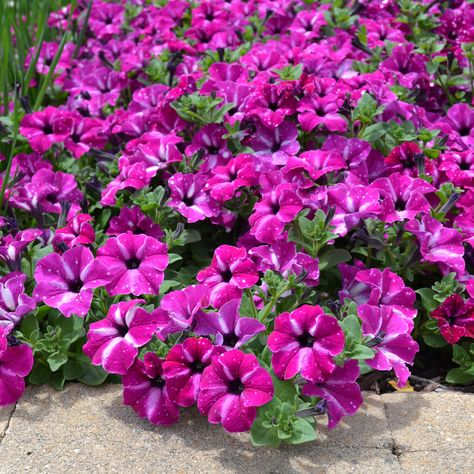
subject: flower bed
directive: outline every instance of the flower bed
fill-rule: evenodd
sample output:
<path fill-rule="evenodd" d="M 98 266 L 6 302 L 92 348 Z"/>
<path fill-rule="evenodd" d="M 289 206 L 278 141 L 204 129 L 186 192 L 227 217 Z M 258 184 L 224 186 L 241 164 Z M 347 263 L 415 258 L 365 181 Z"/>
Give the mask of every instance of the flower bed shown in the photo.
<path fill-rule="evenodd" d="M 346 2 L 236 0 L 190 3 L 183 0 L 74 1 L 62 6 L 60 1 L 22 0 L 2 7 L 1 46 L 5 64 L 2 80 L 0 244 L 0 406 L 17 402 L 28 383 L 62 388 L 67 380 L 96 385 L 109 381 L 123 383 L 123 402 L 153 424 L 168 425 L 178 421 L 182 409 L 196 405 L 200 414 L 231 432 L 250 431 L 254 445 L 297 444 L 315 439 L 314 416 L 327 415 L 330 430 L 362 405 L 361 383 L 368 374 L 385 372 L 394 389 L 409 390 L 410 371 L 457 386 L 474 384 L 474 5 L 468 1 L 436 2 L 403 0 Z"/>

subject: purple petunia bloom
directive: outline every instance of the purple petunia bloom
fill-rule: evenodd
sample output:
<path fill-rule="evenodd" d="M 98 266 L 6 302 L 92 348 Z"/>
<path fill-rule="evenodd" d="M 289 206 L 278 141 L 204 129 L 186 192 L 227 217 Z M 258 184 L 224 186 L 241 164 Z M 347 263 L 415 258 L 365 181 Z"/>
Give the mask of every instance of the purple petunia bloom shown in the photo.
<path fill-rule="evenodd" d="M 144 355 L 144 360 L 136 359 L 133 365 L 122 378 L 123 388 L 123 400 L 125 405 L 130 405 L 140 418 L 145 418 L 154 424 L 167 426 L 176 423 L 179 419 L 179 407 L 170 399 L 167 382 L 163 373 L 163 362 L 155 353 L 149 352 Z"/>
<path fill-rule="evenodd" d="M 22 344 L 10 347 L 5 346 L 5 335 L 1 336 L 2 328 L 0 328 L 0 406 L 10 405 L 16 403 L 23 394 L 25 390 L 25 383 L 24 379 L 31 371 L 34 363 L 33 352 L 30 346 L 26 344 Z"/>
<path fill-rule="evenodd" d="M 117 236 L 123 233 L 130 232 L 134 234 L 145 234 L 156 239 L 163 238 L 164 234 L 159 225 L 155 224 L 153 220 L 142 212 L 139 206 L 133 206 L 132 208 L 124 207 L 120 210 L 119 215 L 111 219 L 107 231 L 107 235 Z"/>
<path fill-rule="evenodd" d="M 363 219 L 375 216 L 381 212 L 380 195 L 378 190 L 369 186 L 355 186 L 351 187 L 346 184 L 341 183 L 330 188 L 328 192 L 328 198 L 329 204 L 335 206 L 335 213 L 331 223 L 335 227 L 334 232 L 340 236 L 344 236 Z"/>
<path fill-rule="evenodd" d="M 364 361 L 371 367 L 378 370 L 388 370 L 393 369 L 399 381 L 397 385 L 401 386 L 405 385 L 410 374 L 407 364 L 412 364 L 415 355 L 419 348 L 418 344 L 414 341 L 410 335 L 410 327 L 404 319 L 395 313 L 390 306 L 383 306 L 380 308 L 366 304 L 358 306 L 358 314 L 362 322 L 362 331 L 364 336 L 371 339 L 366 344 L 374 350 L 375 354 L 374 358 Z"/>
<path fill-rule="evenodd" d="M 200 413 L 207 416 L 210 423 L 215 424 L 221 423 L 224 429 L 230 432 L 241 432 L 249 430 L 256 417 L 256 407 L 264 405 L 273 399 L 274 388 L 270 374 L 260 366 L 257 358 L 252 354 L 245 354 L 239 350 L 231 350 L 214 359 L 211 365 L 205 369 L 202 377 L 198 402 L 198 408 Z"/>
<path fill-rule="evenodd" d="M 98 249 L 97 260 L 105 266 L 111 281 L 106 285 L 107 292 L 112 296 L 131 293 L 136 296 L 144 294 L 157 294 L 164 277 L 163 273 L 169 262 L 166 245 L 155 239 L 142 234 L 136 235 L 129 233 L 124 233 L 107 240 L 104 246 Z"/>
<path fill-rule="evenodd" d="M 232 299 L 240 299 L 243 289 L 252 287 L 259 279 L 259 275 L 253 262 L 247 255 L 245 248 L 240 248 L 227 245 L 221 245 L 216 249 L 210 266 L 200 271 L 196 278 L 197 280 L 210 288 L 210 302 L 214 307 L 219 308 L 226 302 Z"/>
<path fill-rule="evenodd" d="M 272 354 L 272 366 L 277 376 L 281 379 L 289 380 L 299 373 L 307 380 L 313 382 L 319 382 L 325 379 L 335 368 L 333 357 L 339 354 L 344 349 L 344 335 L 340 326 L 335 318 L 325 314 L 320 306 L 304 305 L 290 313 L 283 313 L 275 319 L 274 331 L 268 336 L 268 346 Z"/>
<path fill-rule="evenodd" d="M 333 430 L 344 416 L 355 414 L 362 404 L 363 401 L 360 386 L 356 381 L 360 372 L 358 364 L 356 360 L 347 360 L 343 366 L 337 366 L 327 379 L 318 383 L 308 383 L 303 386 L 302 393 L 307 396 L 320 397 L 325 401 L 324 405 L 328 414 L 328 428 Z"/>
<path fill-rule="evenodd" d="M 439 221 L 429 215 L 422 216 L 421 221 L 413 220 L 407 223 L 405 228 L 416 236 L 420 244 L 420 249 L 422 257 L 422 261 L 436 263 L 439 265 L 443 273 L 456 272 L 459 277 L 465 272 L 464 250 L 461 233 L 457 230 L 453 228 L 444 227 Z"/>
<path fill-rule="evenodd" d="M 218 314 L 201 312 L 196 318 L 196 323 L 195 332 L 199 335 L 215 335 L 215 344 L 229 348 L 238 348 L 242 345 L 248 342 L 259 333 L 266 329 L 265 325 L 253 318 L 241 317 L 239 312 L 240 300 L 233 299 L 222 305 Z"/>
<path fill-rule="evenodd" d="M 167 355 L 163 364 L 164 373 L 166 377 L 168 392 L 172 400 L 180 406 L 187 407 L 192 405 L 197 401 L 200 389 L 200 383 L 202 379 L 202 374 L 205 368 L 211 364 L 213 357 L 226 351 L 223 347 L 214 346 L 210 340 L 206 338 L 187 338 L 183 343 L 173 346 Z"/>
<path fill-rule="evenodd" d="M 416 295 L 414 290 L 406 286 L 402 278 L 387 268 L 382 271 L 375 268 L 367 269 L 363 266 L 354 266 L 343 264 L 338 266 L 342 276 L 343 289 L 338 293 L 342 303 L 345 298 L 349 298 L 360 304 L 367 304 L 375 306 L 386 305 L 391 307 L 395 313 L 403 317 L 412 328 L 414 319 L 417 313 L 415 306 Z"/>
<path fill-rule="evenodd" d="M 35 270 L 34 277 L 37 283 L 33 293 L 35 299 L 59 310 L 64 316 L 69 317 L 74 314 L 80 316 L 85 316 L 90 308 L 94 289 L 107 284 L 110 280 L 107 269 L 94 257 L 89 249 L 83 246 L 78 246 L 68 250 L 62 255 L 53 252 L 39 260 Z"/>
<path fill-rule="evenodd" d="M 171 198 L 167 204 L 186 218 L 189 223 L 193 223 L 198 221 L 203 220 L 207 217 L 216 217 L 218 214 L 218 207 L 217 203 L 210 195 L 205 192 L 206 176 L 203 174 L 186 174 L 176 173 L 167 181 L 171 191 Z"/>
<path fill-rule="evenodd" d="M 36 307 L 35 301 L 29 296 L 25 292 L 24 284 L 26 279 L 26 275 L 17 273 L 13 273 L 1 279 L 0 280 L 0 327 L 5 327 L 11 329 L 20 322 L 22 318 Z"/>
<path fill-rule="evenodd" d="M 26 115 L 23 119 L 20 126 L 20 133 L 27 138 L 32 149 L 38 153 L 44 153 L 56 143 L 62 142 L 69 136 L 72 126 L 72 120 L 67 115 L 66 111 L 60 111 L 54 107 L 50 106 L 41 111 Z"/>
<path fill-rule="evenodd" d="M 83 348 L 84 353 L 89 357 L 94 365 L 102 365 L 107 372 L 124 375 L 131 366 L 138 354 L 138 348 L 149 342 L 152 338 L 158 326 L 157 318 L 137 305 L 145 301 L 140 299 L 136 299 L 111 305 L 106 318 L 91 324 L 87 336 L 87 341 Z"/>
<path fill-rule="evenodd" d="M 265 243 L 272 243 L 279 239 L 287 223 L 292 222 L 298 213 L 303 208 L 303 204 L 296 192 L 296 188 L 287 182 L 274 187 L 268 195 L 264 196 L 262 200 L 254 205 L 254 212 L 249 218 L 249 223 L 251 227 L 250 233 L 258 240 Z"/>

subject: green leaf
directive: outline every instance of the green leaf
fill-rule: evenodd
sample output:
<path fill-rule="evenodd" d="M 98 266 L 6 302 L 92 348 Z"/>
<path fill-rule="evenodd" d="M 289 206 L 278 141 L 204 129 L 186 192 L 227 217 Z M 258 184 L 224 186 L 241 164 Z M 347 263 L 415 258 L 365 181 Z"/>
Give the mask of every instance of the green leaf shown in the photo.
<path fill-rule="evenodd" d="M 182 260 L 183 258 L 181 255 L 173 253 L 169 253 L 171 254 L 168 254 L 169 260 L 169 265 L 170 265 L 175 262 Z"/>
<path fill-rule="evenodd" d="M 57 372 L 53 373 L 50 378 L 49 383 L 53 388 L 59 391 L 63 389 L 64 388 L 65 378 L 61 370 Z"/>
<path fill-rule="evenodd" d="M 49 367 L 41 363 L 40 361 L 36 360 L 33 368 L 28 377 L 28 383 L 35 385 L 42 385 L 48 383 L 51 373 Z"/>
<path fill-rule="evenodd" d="M 423 288 L 416 290 L 416 293 L 420 295 L 423 307 L 425 308 L 428 313 L 430 313 L 436 309 L 439 305 L 439 304 L 434 298 L 435 292 L 430 288 Z"/>
<path fill-rule="evenodd" d="M 423 339 L 426 345 L 430 347 L 437 348 L 446 347 L 447 343 L 443 337 L 439 335 L 425 335 L 424 334 Z"/>
<path fill-rule="evenodd" d="M 352 337 L 357 341 L 362 341 L 362 335 L 361 324 L 360 320 L 356 315 L 350 314 L 341 320 L 340 323 L 346 335 L 350 335 Z"/>
<path fill-rule="evenodd" d="M 107 378 L 108 374 L 102 367 L 96 366 L 91 365 L 83 376 L 79 378 L 79 381 L 84 384 L 94 386 L 102 384 L 105 380 Z"/>
<path fill-rule="evenodd" d="M 371 359 L 375 356 L 375 351 L 372 349 L 368 347 L 361 344 L 357 344 L 355 348 L 351 350 L 350 355 L 351 358 L 359 360 L 366 360 Z"/>
<path fill-rule="evenodd" d="M 454 368 L 449 371 L 446 377 L 446 382 L 453 384 L 459 384 L 464 385 L 471 384 L 474 380 L 474 376 L 467 373 L 461 368 Z"/>
<path fill-rule="evenodd" d="M 26 337 L 24 338 L 29 338 L 32 332 L 38 330 L 39 328 L 39 324 L 35 314 L 29 314 L 23 318 L 20 327 L 20 332 Z"/>
<path fill-rule="evenodd" d="M 69 359 L 64 366 L 63 371 L 64 376 L 66 380 L 77 380 L 84 376 L 88 369 L 88 365 L 81 362 L 75 359 Z"/>
<path fill-rule="evenodd" d="M 341 263 L 344 263 L 350 261 L 352 257 L 350 253 L 346 250 L 342 249 L 333 248 L 322 254 L 319 258 L 319 266 L 320 270 L 326 270 L 334 267 Z"/>
<path fill-rule="evenodd" d="M 264 426 L 261 420 L 257 418 L 252 425 L 250 433 L 252 442 L 254 446 L 270 446 L 276 448 L 280 446 L 281 442 L 278 436 L 278 429 L 275 427 L 268 428 Z"/>
<path fill-rule="evenodd" d="M 55 372 L 68 361 L 68 356 L 62 353 L 57 352 L 50 355 L 47 360 L 48 363 L 52 372 Z"/>
<path fill-rule="evenodd" d="M 386 123 L 380 122 L 382 123 L 376 123 L 369 126 L 361 133 L 359 138 L 367 141 L 371 143 L 375 142 L 384 136 L 389 128 Z"/>
<path fill-rule="evenodd" d="M 171 289 L 175 287 L 180 285 L 180 282 L 179 282 L 175 280 L 164 280 L 160 287 L 159 293 L 161 294 L 165 294 Z"/>
<path fill-rule="evenodd" d="M 287 443 L 292 444 L 299 444 L 308 442 L 313 441 L 317 439 L 317 435 L 314 426 L 309 422 L 302 418 L 297 418 L 293 425 L 293 433 L 290 439 L 286 440 Z"/>
<path fill-rule="evenodd" d="M 455 362 L 463 368 L 467 368 L 470 367 L 473 362 L 469 354 L 464 348 L 457 344 L 456 343 L 453 347 L 453 361 Z"/>

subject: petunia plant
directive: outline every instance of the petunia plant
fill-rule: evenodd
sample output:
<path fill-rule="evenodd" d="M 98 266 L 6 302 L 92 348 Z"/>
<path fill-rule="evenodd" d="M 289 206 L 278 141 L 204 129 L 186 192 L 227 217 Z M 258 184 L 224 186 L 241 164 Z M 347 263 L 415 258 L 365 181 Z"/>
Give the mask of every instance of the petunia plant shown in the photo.
<path fill-rule="evenodd" d="M 154 425 L 178 423 L 182 410 L 195 406 L 200 416 L 230 432 L 248 432 L 255 446 L 297 444 L 315 440 L 322 420 L 332 430 L 363 405 L 363 390 L 376 378 L 382 391 L 410 389 L 409 382 L 437 377 L 457 389 L 473 389 L 474 365 L 474 4 L 466 0 L 435 2 L 420 0 L 380 1 L 273 0 L 230 1 L 142 0 L 19 0 L 1 5 L 0 48 L 5 59 L 0 76 L 0 405 L 15 404 L 28 386 L 48 383 L 60 391 L 69 380 L 94 385 L 112 381 L 122 385 L 124 405 Z"/>

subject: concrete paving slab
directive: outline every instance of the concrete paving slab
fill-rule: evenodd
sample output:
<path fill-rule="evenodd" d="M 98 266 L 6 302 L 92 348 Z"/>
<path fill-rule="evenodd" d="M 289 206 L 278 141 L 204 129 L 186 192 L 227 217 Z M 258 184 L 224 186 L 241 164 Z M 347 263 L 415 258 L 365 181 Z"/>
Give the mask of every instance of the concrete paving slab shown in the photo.
<path fill-rule="evenodd" d="M 337 473 L 346 472 L 363 473 L 399 469 L 398 459 L 386 445 L 389 435 L 386 429 L 381 401 L 369 395 L 369 402 L 360 415 L 349 419 L 343 427 L 324 434 L 322 441 L 302 446 L 285 446 L 278 450 L 252 447 L 247 434 L 229 435 L 221 427 L 208 424 L 206 419 L 189 410 L 184 415 L 180 423 L 170 428 L 155 427 L 137 417 L 130 408 L 122 405 L 120 386 L 108 386 L 95 389 L 77 385 L 69 385 L 64 392 L 56 392 L 49 388 L 30 388 L 18 405 L 0 449 L 0 472 L 58 473 L 63 472 L 124 472 L 145 473 L 158 471 L 162 473 L 174 472 L 265 473 Z M 374 433 L 370 432 L 370 425 L 376 426 Z"/>
<path fill-rule="evenodd" d="M 1 444 L 1 440 L 4 436 L 5 432 L 6 431 L 10 420 L 11 414 L 12 414 L 14 410 L 14 406 L 10 406 L 8 407 L 0 407 L 0 442 Z"/>
<path fill-rule="evenodd" d="M 425 394 L 415 393 L 404 393 L 386 394 L 381 397 L 385 405 L 388 422 L 392 433 L 395 444 L 401 452 L 420 451 L 445 451 L 469 449 L 474 450 L 474 395 L 449 391 L 451 392 L 434 392 Z M 470 471 L 474 472 L 474 465 Z"/>
<path fill-rule="evenodd" d="M 404 472 L 416 474 L 431 474 L 436 473 L 451 474 L 472 474 L 474 471 L 474 451 L 470 449 L 464 450 L 451 449 L 439 452 L 433 451 L 427 451 L 409 452 L 401 455 L 399 458 L 400 465 Z"/>

